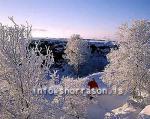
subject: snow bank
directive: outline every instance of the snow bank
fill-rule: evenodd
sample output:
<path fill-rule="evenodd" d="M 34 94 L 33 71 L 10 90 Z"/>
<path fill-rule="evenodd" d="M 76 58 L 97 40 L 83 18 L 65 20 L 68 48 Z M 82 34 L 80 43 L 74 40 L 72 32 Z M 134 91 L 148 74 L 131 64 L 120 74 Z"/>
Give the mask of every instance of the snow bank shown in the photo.
<path fill-rule="evenodd" d="M 150 105 L 147 106 L 141 111 L 139 115 L 139 119 L 150 119 Z"/>
<path fill-rule="evenodd" d="M 105 118 L 105 114 L 109 112 L 113 113 L 112 112 L 112 110 L 113 110 L 120 107 L 121 106 L 127 103 L 127 102 L 129 95 L 130 94 L 126 94 L 124 95 L 99 95 L 92 100 L 97 103 L 92 103 L 89 105 L 87 111 L 88 109 L 88 119 L 103 119 Z M 100 88 L 107 88 L 107 86 L 101 79 L 102 73 L 98 72 L 100 73 L 95 73 L 84 78 L 83 77 L 84 83 L 83 83 L 84 85 L 82 86 L 86 87 L 88 82 L 90 81 L 94 78 Z"/>
<path fill-rule="evenodd" d="M 90 104 L 88 108 L 88 119 L 104 119 L 106 113 L 113 113 L 112 110 L 113 110 L 120 107 L 121 106 L 125 104 L 126 104 L 126 103 L 128 99 L 128 95 L 119 95 L 121 96 L 113 95 L 99 95 L 95 100 L 98 102 L 94 104 Z"/>
<path fill-rule="evenodd" d="M 94 79 L 95 79 L 96 82 L 101 89 L 106 89 L 107 87 L 107 86 L 101 79 L 101 77 L 102 73 L 100 72 L 96 73 L 95 73 L 88 76 L 82 79 L 83 81 L 84 79 L 83 86 L 85 88 L 87 88 L 88 82 Z"/>

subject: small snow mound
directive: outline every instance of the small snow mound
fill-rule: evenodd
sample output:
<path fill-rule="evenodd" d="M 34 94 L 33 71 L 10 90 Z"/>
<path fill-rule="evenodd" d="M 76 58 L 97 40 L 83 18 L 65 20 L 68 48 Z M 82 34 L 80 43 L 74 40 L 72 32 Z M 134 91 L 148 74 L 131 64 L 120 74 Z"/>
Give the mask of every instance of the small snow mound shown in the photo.
<path fill-rule="evenodd" d="M 150 105 L 146 106 L 141 112 L 141 114 L 145 114 L 150 116 Z"/>
<path fill-rule="evenodd" d="M 139 119 L 150 119 L 150 105 L 147 106 L 141 111 L 139 115 Z"/>
<path fill-rule="evenodd" d="M 97 72 L 99 73 L 95 73 L 88 76 L 82 79 L 84 80 L 83 87 L 86 88 L 87 88 L 88 84 L 88 82 L 92 81 L 94 79 L 98 85 L 98 87 L 103 88 L 101 89 L 106 89 L 107 87 L 107 85 L 103 82 L 101 78 L 102 74 L 101 72 Z"/>

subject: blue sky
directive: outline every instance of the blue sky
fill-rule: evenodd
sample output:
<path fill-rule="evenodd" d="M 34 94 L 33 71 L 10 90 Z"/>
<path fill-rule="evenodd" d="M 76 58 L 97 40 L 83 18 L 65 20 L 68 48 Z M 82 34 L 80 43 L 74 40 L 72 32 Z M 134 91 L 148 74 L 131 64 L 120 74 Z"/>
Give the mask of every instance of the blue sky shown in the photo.
<path fill-rule="evenodd" d="M 113 37 L 116 31 L 118 26 L 122 23 L 137 19 L 150 19 L 150 0 L 0 0 L 0 22 L 6 24 L 10 24 L 10 21 L 8 20 L 8 16 L 14 16 L 16 22 L 20 24 L 24 24 L 26 20 L 33 26 L 33 36 L 40 37 L 70 37 L 70 35 L 75 33 L 80 35 L 85 38 L 92 38 Z"/>

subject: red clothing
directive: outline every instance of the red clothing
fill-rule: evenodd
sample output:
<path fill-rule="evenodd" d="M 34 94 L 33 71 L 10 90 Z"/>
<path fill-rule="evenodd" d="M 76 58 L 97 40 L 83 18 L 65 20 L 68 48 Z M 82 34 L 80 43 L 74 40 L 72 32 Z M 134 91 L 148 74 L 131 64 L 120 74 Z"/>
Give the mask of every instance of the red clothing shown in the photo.
<path fill-rule="evenodd" d="M 88 87 L 89 85 L 90 89 L 95 88 L 99 88 L 98 85 L 95 80 L 88 82 Z"/>

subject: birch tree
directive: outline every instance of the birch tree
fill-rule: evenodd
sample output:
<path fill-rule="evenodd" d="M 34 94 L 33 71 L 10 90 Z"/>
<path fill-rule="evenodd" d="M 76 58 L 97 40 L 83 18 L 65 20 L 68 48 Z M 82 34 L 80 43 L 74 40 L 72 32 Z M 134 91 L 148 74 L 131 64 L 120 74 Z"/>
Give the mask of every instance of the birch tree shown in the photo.
<path fill-rule="evenodd" d="M 60 94 L 55 95 L 54 100 L 50 101 L 45 98 L 43 94 L 33 93 L 34 89 L 43 89 L 42 92 L 46 88 L 50 87 L 54 87 L 57 80 L 57 71 L 51 72 L 50 71 L 51 66 L 54 62 L 53 54 L 47 46 L 45 51 L 47 51 L 46 55 L 42 55 L 41 52 L 42 49 L 39 49 L 37 41 L 34 48 L 29 48 L 29 44 L 30 44 L 32 40 L 31 31 L 31 26 L 27 24 L 26 26 L 16 24 L 12 17 L 8 18 L 11 20 L 13 24 L 12 26 L 7 26 L 0 23 L 0 118 L 3 119 L 58 119 L 62 118 L 67 119 L 80 119 L 85 118 L 84 116 L 86 112 L 86 107 L 88 100 L 86 97 L 75 95 L 69 95 L 64 97 Z M 66 80 L 69 78 L 65 78 L 60 84 L 55 87 L 62 87 L 66 88 L 69 86 L 73 86 L 76 88 L 81 88 L 81 81 L 77 80 L 76 81 L 70 80 Z M 45 80 L 46 74 L 50 74 L 52 80 Z M 43 60 L 46 62 L 43 64 Z"/>
<path fill-rule="evenodd" d="M 29 50 L 28 46 L 31 42 L 32 39 L 31 34 L 31 26 L 27 24 L 26 26 L 22 25 L 17 25 L 13 19 L 12 17 L 8 18 L 11 20 L 13 24 L 12 26 L 8 26 L 1 24 L 0 25 L 0 83 L 2 86 L 0 92 L 0 113 L 1 119 L 35 119 L 50 118 L 56 115 L 57 111 L 57 110 L 53 111 L 52 107 L 50 109 L 51 105 L 44 97 L 43 99 L 43 95 L 33 95 L 32 91 L 34 87 L 40 87 L 43 85 L 49 85 L 49 84 L 48 80 L 45 80 L 45 72 L 48 72 L 50 67 L 53 63 L 54 61 L 53 56 L 51 51 L 47 47 L 47 53 L 45 56 L 41 54 L 37 43 L 35 48 Z M 41 66 L 41 65 L 44 59 L 47 63 L 42 66 L 42 69 Z M 49 110 L 44 110 L 45 106 L 50 108 L 47 109 Z M 39 56 L 36 56 L 38 52 Z"/>
<path fill-rule="evenodd" d="M 69 119 L 67 118 L 76 119 L 86 119 L 88 115 L 87 112 L 88 107 L 90 103 L 92 103 L 90 99 L 85 95 L 87 95 L 85 91 L 82 91 L 83 87 L 83 85 L 85 82 L 86 81 L 80 78 L 76 79 L 75 79 L 67 77 L 65 77 L 63 82 L 62 84 L 65 89 L 71 89 L 69 94 L 66 94 L 64 97 L 64 106 L 63 108 L 66 113 L 67 111 L 67 115 L 64 115 L 64 119 Z"/>
<path fill-rule="evenodd" d="M 103 76 L 104 81 L 113 86 L 117 88 L 122 90 L 124 92 L 128 90 L 126 89 L 130 89 L 131 92 L 134 98 L 135 97 L 141 96 L 141 91 L 145 91 L 150 93 L 149 87 L 150 83 L 150 22 L 146 20 L 136 20 L 138 21 L 134 21 L 130 24 L 123 24 L 119 29 L 118 35 L 119 41 L 119 49 L 111 52 L 108 56 L 109 58 L 110 64 L 106 67 L 105 72 Z"/>
<path fill-rule="evenodd" d="M 77 73 L 77 77 L 79 74 L 79 70 L 81 66 L 82 65 L 87 62 L 88 59 L 90 55 L 90 51 L 89 48 L 88 43 L 87 41 L 82 39 L 80 36 L 81 35 L 72 35 L 70 39 L 68 41 L 65 52 L 66 56 L 66 59 L 70 60 L 69 61 L 68 63 L 72 66 L 73 66 L 74 69 Z"/>

